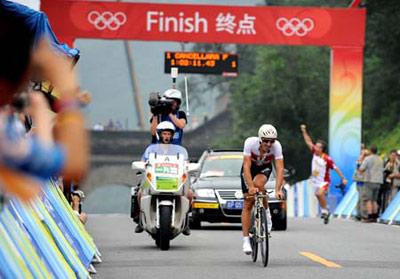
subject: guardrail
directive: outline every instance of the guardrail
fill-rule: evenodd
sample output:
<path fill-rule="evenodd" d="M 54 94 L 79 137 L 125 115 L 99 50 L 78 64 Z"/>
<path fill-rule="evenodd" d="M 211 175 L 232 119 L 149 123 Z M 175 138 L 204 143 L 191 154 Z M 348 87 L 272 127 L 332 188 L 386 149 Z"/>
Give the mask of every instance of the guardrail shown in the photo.
<path fill-rule="evenodd" d="M 317 199 L 312 191 L 312 187 L 309 183 L 309 180 L 305 180 L 296 183 L 287 188 L 287 217 L 316 217 L 320 214 L 320 210 Z"/>
<path fill-rule="evenodd" d="M 317 217 L 320 213 L 320 208 L 308 180 L 304 180 L 296 183 L 287 188 L 287 217 Z M 338 218 L 350 218 L 357 215 L 357 204 L 359 197 L 359 192 L 358 194 L 356 183 L 353 183 L 333 212 L 333 215 Z M 380 223 L 400 225 L 400 191 L 394 198 L 383 213 L 378 220 Z"/>
<path fill-rule="evenodd" d="M 359 197 L 359 195 L 356 187 L 356 183 L 353 183 L 349 188 L 339 204 L 337 206 L 334 212 L 334 216 L 339 218 L 343 217 L 344 218 L 349 218 L 353 216 L 357 215 L 357 204 Z"/>
<path fill-rule="evenodd" d="M 359 197 L 358 192 L 356 188 L 356 184 L 354 182 L 351 186 L 345 195 L 342 200 L 336 208 L 334 212 L 334 216 L 340 218 L 350 218 L 357 215 L 357 204 Z M 391 224 L 395 224 L 400 225 L 400 191 L 390 203 L 384 212 L 379 218 L 378 220 L 380 223 Z"/>
<path fill-rule="evenodd" d="M 43 188 L 41 197 L 29 203 L 23 203 L 13 198 L 6 203 L 0 213 L 0 278 L 90 278 L 89 272 L 95 272 L 92 262 L 101 262 L 100 254 L 93 240 L 86 230 L 76 214 L 68 203 L 60 189 L 52 182 L 48 182 Z"/>
<path fill-rule="evenodd" d="M 390 224 L 395 224 L 400 225 L 400 192 L 397 193 L 397 194 L 388 206 L 385 211 L 379 219 L 380 222 Z"/>

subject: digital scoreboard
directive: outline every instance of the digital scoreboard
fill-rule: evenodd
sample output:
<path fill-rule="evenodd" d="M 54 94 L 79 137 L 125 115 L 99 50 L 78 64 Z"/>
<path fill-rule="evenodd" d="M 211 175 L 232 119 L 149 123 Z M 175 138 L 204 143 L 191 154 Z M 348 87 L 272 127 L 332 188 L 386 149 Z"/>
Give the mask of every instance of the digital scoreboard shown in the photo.
<path fill-rule="evenodd" d="M 176 67 L 178 68 L 179 73 L 213 74 L 219 75 L 230 76 L 237 76 L 238 72 L 238 55 L 229 53 L 219 53 L 197 52 L 165 52 L 165 73 L 171 73 L 171 68 Z"/>

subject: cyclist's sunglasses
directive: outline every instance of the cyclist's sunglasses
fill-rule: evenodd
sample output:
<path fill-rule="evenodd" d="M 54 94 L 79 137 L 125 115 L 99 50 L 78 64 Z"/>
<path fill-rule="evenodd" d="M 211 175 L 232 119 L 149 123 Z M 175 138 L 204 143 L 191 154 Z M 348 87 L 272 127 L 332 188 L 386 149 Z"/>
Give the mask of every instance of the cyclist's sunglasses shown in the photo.
<path fill-rule="evenodd" d="M 262 138 L 261 141 L 268 144 L 269 143 L 273 144 L 275 141 L 275 139 L 272 139 Z"/>

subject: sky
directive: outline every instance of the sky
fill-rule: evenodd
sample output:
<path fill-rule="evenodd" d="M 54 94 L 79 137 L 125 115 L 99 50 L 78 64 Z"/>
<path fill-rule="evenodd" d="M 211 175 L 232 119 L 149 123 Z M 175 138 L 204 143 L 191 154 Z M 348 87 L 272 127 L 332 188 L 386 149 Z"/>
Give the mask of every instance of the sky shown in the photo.
<path fill-rule="evenodd" d="M 114 122 L 118 121 L 125 127 L 131 130 L 139 130 L 133 95 L 133 91 L 130 80 L 127 61 L 123 41 L 113 40 L 99 40 L 77 39 L 74 46 L 81 50 L 81 58 L 77 65 L 78 74 L 82 88 L 92 93 L 92 103 L 84 110 L 87 120 L 87 127 L 93 127 L 96 123 L 107 124 L 110 120 Z M 139 91 L 142 97 L 142 105 L 146 114 L 146 124 L 149 125 L 150 112 L 147 102 L 149 93 L 155 91 L 163 92 L 171 86 L 171 79 L 169 75 L 164 73 L 164 51 L 179 51 L 183 48 L 181 44 L 172 42 L 155 42 L 129 41 L 130 47 L 132 51 L 135 69 L 137 73 Z M 254 5 L 264 1 L 258 0 L 201 0 L 175 1 L 158 0 L 154 1 L 122 1 L 129 2 L 186 3 L 207 4 Z M 215 113 L 214 92 L 190 92 L 190 94 L 203 94 L 205 99 L 210 100 L 206 106 L 191 110 L 192 117 L 188 121 L 203 119 L 206 114 L 210 119 Z M 13 0 L 39 10 L 40 1 L 36 0 Z M 183 80 L 182 75 L 177 82 Z M 186 50 L 191 46 L 185 46 Z"/>

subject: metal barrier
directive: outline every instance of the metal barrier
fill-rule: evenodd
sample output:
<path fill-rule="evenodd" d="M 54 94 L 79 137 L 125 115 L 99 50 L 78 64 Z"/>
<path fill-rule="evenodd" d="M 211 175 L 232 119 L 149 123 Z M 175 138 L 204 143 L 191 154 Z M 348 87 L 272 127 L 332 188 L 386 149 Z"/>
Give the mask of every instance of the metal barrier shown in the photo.
<path fill-rule="evenodd" d="M 357 204 L 359 196 L 357 189 L 356 183 L 353 183 L 349 188 L 348 190 L 340 202 L 335 209 L 333 215 L 336 217 L 341 218 L 349 218 L 357 214 Z"/>
<path fill-rule="evenodd" d="M 315 217 L 320 214 L 320 210 L 317 199 L 312 191 L 312 187 L 309 183 L 309 180 L 305 180 L 296 183 L 287 188 L 287 217 Z"/>
<path fill-rule="evenodd" d="M 359 198 L 359 194 L 356 187 L 355 183 L 351 185 L 348 191 L 334 211 L 334 216 L 338 217 L 349 218 L 353 216 L 357 215 L 357 203 Z M 387 224 L 400 224 L 400 191 L 393 199 L 378 220 L 379 222 Z"/>
<path fill-rule="evenodd" d="M 0 213 L 0 278 L 90 278 L 88 270 L 95 271 L 91 263 L 95 258 L 101 262 L 100 255 L 92 239 L 77 216 L 69 205 L 61 191 L 54 183 L 50 182 L 43 189 L 43 196 L 30 203 L 23 203 L 16 199 L 12 199 L 5 205 Z"/>
<path fill-rule="evenodd" d="M 398 192 L 396 196 L 393 199 L 388 206 L 385 211 L 379 219 L 380 222 L 390 224 L 400 224 L 400 192 Z"/>

